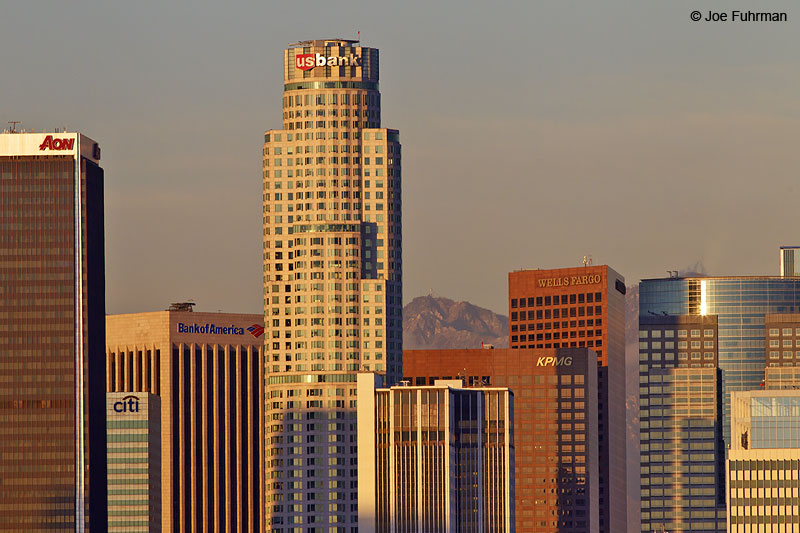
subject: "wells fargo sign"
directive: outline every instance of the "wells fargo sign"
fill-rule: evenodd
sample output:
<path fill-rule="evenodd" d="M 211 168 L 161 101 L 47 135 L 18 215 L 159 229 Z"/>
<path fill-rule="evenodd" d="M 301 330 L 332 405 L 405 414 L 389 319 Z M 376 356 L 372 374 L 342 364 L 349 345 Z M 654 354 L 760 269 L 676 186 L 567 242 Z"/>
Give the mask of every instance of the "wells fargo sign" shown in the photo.
<path fill-rule="evenodd" d="M 591 275 L 573 276 L 567 276 L 551 278 L 537 279 L 538 287 L 542 288 L 549 287 L 560 287 L 584 285 L 600 284 L 602 280 L 602 276 L 599 274 L 589 274 Z"/>

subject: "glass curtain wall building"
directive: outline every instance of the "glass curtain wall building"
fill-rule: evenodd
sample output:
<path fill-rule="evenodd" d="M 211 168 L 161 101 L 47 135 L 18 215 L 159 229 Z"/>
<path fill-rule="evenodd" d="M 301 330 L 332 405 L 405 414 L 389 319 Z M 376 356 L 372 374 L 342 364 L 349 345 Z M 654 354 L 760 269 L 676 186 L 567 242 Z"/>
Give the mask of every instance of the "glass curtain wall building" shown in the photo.
<path fill-rule="evenodd" d="M 293 43 L 284 53 L 283 129 L 267 130 L 263 150 L 263 208 L 266 387 L 266 529 L 277 532 L 292 531 L 343 532 L 357 530 L 356 374 L 363 369 L 384 373 L 390 386 L 402 375 L 402 303 L 400 146 L 398 131 L 382 128 L 378 49 L 363 47 L 357 41 L 330 39 Z"/>
<path fill-rule="evenodd" d="M 723 416 L 723 435 L 728 448 L 730 443 L 730 395 L 732 391 L 759 389 L 764 378 L 766 341 L 765 314 L 800 313 L 800 278 L 783 277 L 709 277 L 705 278 L 672 278 L 643 280 L 640 285 L 639 318 L 655 315 L 716 315 L 718 319 L 718 366 L 722 370 Z"/>
<path fill-rule="evenodd" d="M 759 389 L 763 384 L 769 335 L 766 326 L 768 315 L 797 313 L 800 306 L 800 278 L 762 277 L 696 277 L 642 280 L 639 288 L 640 348 L 640 369 L 642 501 L 642 531 L 659 531 L 668 524 L 674 525 L 670 516 L 654 517 L 652 506 L 648 516 L 643 503 L 654 496 L 652 484 L 658 473 L 653 470 L 663 467 L 658 459 L 662 454 L 652 446 L 675 446 L 680 449 L 704 442 L 703 437 L 710 429 L 690 424 L 681 431 L 670 431 L 669 438 L 664 431 L 653 427 L 653 422 L 664 417 L 673 421 L 679 416 L 675 383 L 652 383 L 661 374 L 673 374 L 683 366 L 690 372 L 700 373 L 715 366 L 719 369 L 718 402 L 719 413 L 705 420 L 716 419 L 715 428 L 722 436 L 722 453 L 731 448 L 730 397 L 732 392 Z M 690 463 L 675 463 L 681 467 L 688 467 L 690 476 L 704 476 L 722 483 L 724 476 L 718 464 L 711 472 L 712 463 L 692 472 Z M 670 507 L 668 500 L 672 499 L 672 507 L 680 507 L 683 495 L 666 493 L 668 487 L 655 487 L 665 499 L 661 507 Z M 724 530 L 724 504 L 721 500 L 717 515 L 717 530 Z M 656 395 L 663 404 L 663 392 L 671 405 L 655 406 L 651 403 Z M 661 344 L 668 341 L 674 345 L 668 350 L 664 344 L 655 349 L 652 345 L 655 341 Z M 663 330 L 661 338 L 653 339 L 653 329 Z M 705 525 L 696 529 L 689 527 L 683 531 L 708 530 Z M 708 442 L 709 449 L 718 449 L 712 438 Z M 673 330 L 671 339 L 663 338 L 669 328 Z M 686 339 L 679 338 L 681 329 L 685 330 Z M 717 328 L 705 326 L 715 321 Z M 667 353 L 672 354 L 672 360 L 666 361 Z M 695 339 L 690 331 L 698 331 Z M 725 492 L 717 491 L 716 498 Z M 702 381 L 696 385 L 702 390 Z"/>

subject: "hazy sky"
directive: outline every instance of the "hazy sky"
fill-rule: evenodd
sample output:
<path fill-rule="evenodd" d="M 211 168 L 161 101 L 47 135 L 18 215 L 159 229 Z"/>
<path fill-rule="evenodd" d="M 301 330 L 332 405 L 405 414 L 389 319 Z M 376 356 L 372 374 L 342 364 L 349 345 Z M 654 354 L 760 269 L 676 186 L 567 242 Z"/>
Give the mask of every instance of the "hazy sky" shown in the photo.
<path fill-rule="evenodd" d="M 110 314 L 164 309 L 172 301 L 195 299 L 200 310 L 261 312 L 261 148 L 264 130 L 281 127 L 282 49 L 297 40 L 361 35 L 363 44 L 381 49 L 382 126 L 400 129 L 403 147 L 404 281 L 406 302 L 429 291 L 506 312 L 507 274 L 511 269 L 578 265 L 585 254 L 622 272 L 629 284 L 701 261 L 711 274 L 778 274 L 778 245 L 800 243 L 800 6 L 795 2 L 638 0 L 489 2 L 482 1 L 300 2 L 29 2 L 0 0 L 0 123 L 18 119 L 37 131 L 66 125 L 100 142 L 106 174 L 107 309 Z M 788 23 L 691 22 L 690 12 L 748 10 L 787 11 Z"/>

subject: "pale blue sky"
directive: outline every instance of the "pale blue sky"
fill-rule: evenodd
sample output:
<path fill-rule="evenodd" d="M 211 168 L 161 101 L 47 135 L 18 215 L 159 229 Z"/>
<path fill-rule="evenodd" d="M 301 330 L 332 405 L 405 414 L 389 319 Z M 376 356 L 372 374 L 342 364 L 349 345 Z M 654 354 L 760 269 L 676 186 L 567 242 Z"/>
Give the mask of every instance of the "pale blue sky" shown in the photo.
<path fill-rule="evenodd" d="M 163 309 L 172 301 L 194 298 L 202 310 L 261 312 L 260 152 L 263 130 L 281 127 L 282 49 L 292 41 L 361 35 L 363 44 L 381 49 L 382 125 L 400 129 L 403 149 L 405 301 L 429 291 L 506 312 L 507 271 L 525 267 L 576 266 L 585 253 L 623 273 L 629 283 L 701 261 L 714 274 L 778 273 L 778 244 L 800 244 L 797 171 L 800 166 L 800 9 L 795 2 L 610 1 L 484 2 L 243 2 L 230 5 L 214 2 L 0 2 L 0 123 L 15 119 L 36 130 L 64 126 L 81 131 L 101 143 L 106 179 L 107 300 L 109 313 Z M 692 11 L 748 9 L 788 11 L 788 23 L 694 23 L 688 18 Z"/>

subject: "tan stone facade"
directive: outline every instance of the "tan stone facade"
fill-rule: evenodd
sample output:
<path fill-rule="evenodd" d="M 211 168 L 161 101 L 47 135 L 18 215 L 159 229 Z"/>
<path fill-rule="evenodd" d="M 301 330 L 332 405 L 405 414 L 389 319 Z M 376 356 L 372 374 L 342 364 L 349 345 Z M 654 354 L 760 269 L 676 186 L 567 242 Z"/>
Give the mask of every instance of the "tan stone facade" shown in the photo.
<path fill-rule="evenodd" d="M 363 370 L 383 372 L 393 384 L 402 374 L 402 303 L 400 147 L 398 131 L 381 128 L 378 51 L 347 40 L 318 40 L 292 44 L 284 53 L 283 129 L 266 131 L 263 149 L 263 195 L 265 334 L 265 356 L 267 360 L 267 472 L 265 529 L 276 531 L 348 531 L 356 527 L 356 372 Z"/>
<path fill-rule="evenodd" d="M 263 317 L 259 315 L 164 311 L 158 312 L 107 316 L 106 385 L 108 392 L 149 392 L 161 398 L 162 457 L 162 523 L 164 531 L 256 531 L 260 522 L 261 498 L 263 494 L 263 334 Z"/>

